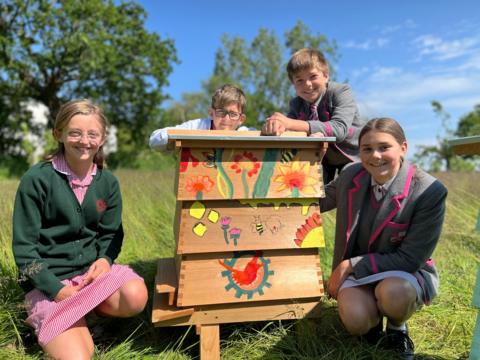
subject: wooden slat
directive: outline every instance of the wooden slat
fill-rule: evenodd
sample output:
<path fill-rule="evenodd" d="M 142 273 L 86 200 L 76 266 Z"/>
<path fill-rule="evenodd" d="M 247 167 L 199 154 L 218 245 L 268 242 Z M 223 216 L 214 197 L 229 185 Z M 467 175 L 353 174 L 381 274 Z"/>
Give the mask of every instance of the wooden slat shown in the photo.
<path fill-rule="evenodd" d="M 296 250 L 272 250 L 261 253 L 251 252 L 244 253 L 240 256 L 235 257 L 233 253 L 201 254 L 184 255 L 181 266 L 177 302 L 177 306 L 192 306 L 214 304 L 235 303 L 249 301 L 260 301 L 317 297 L 323 295 L 323 287 L 318 249 L 298 249 Z M 249 272 L 245 271 L 248 262 L 252 268 L 256 268 Z M 235 270 L 229 271 L 226 267 L 230 266 Z M 236 279 L 231 275 L 238 271 Z"/>
<path fill-rule="evenodd" d="M 454 147 L 454 152 L 459 155 L 471 155 L 480 154 L 480 143 L 475 143 L 477 144 L 472 144 L 458 145 Z"/>
<path fill-rule="evenodd" d="M 449 140 L 449 144 L 453 147 L 454 152 L 459 155 L 471 155 L 480 154 L 480 136 L 473 136 L 469 137 L 460 138 Z"/>
<path fill-rule="evenodd" d="M 202 148 L 198 149 L 182 148 L 182 166 L 178 175 L 178 187 L 176 192 L 178 200 L 213 200 L 236 199 L 291 198 L 324 197 L 321 161 L 324 154 L 324 148 L 308 149 L 250 149 L 246 150 L 238 149 L 212 148 Z"/>
<path fill-rule="evenodd" d="M 214 201 L 184 201 L 181 213 L 181 226 L 179 231 L 177 252 L 178 254 L 251 250 L 286 249 L 297 249 L 303 247 L 325 247 L 323 229 L 318 200 L 317 198 L 291 199 L 275 200 L 252 200 L 240 201 L 236 200 Z"/>
<path fill-rule="evenodd" d="M 167 293 L 169 296 L 169 304 L 172 305 L 174 304 L 175 294 L 178 286 L 177 275 L 175 267 L 175 258 L 160 258 L 157 263 L 157 271 L 155 279 L 155 291 L 159 293 Z"/>
<path fill-rule="evenodd" d="M 190 147 L 194 148 L 203 147 L 205 143 L 211 146 L 229 148 L 235 147 L 244 148 L 274 148 L 279 146 L 279 143 L 288 148 L 294 147 L 303 148 L 314 148 L 319 146 L 315 144 L 335 142 L 336 137 L 308 137 L 305 132 L 294 132 L 292 131 L 286 132 L 280 136 L 262 136 L 259 131 L 229 131 L 199 130 L 171 129 L 167 131 L 169 138 L 168 148 L 171 149 L 174 145 L 177 149 L 181 147 Z"/>
<path fill-rule="evenodd" d="M 177 319 L 176 321 L 186 321 L 182 319 L 178 320 L 180 318 L 186 318 L 187 322 L 191 316 L 194 312 L 194 308 L 179 308 L 169 303 L 169 294 L 161 293 L 154 291 L 153 298 L 152 321 L 153 324 L 170 320 Z"/>
<path fill-rule="evenodd" d="M 162 315 L 164 310 L 161 305 L 167 302 L 157 298 L 166 297 L 164 294 L 160 294 L 156 297 L 154 295 L 154 304 L 152 314 L 152 322 L 156 327 L 171 326 L 183 326 L 201 324 L 209 324 L 232 323 L 262 321 L 289 320 L 305 318 L 319 318 L 322 310 L 322 304 L 319 298 L 310 298 L 304 299 L 251 302 L 239 303 L 232 306 L 231 304 L 202 306 L 195 307 L 195 311 L 189 316 L 179 317 L 168 320 L 161 321 Z"/>
<path fill-rule="evenodd" d="M 279 142 L 271 140 L 269 141 L 259 142 L 231 141 L 227 144 L 225 144 L 225 141 L 219 141 L 212 140 L 208 142 L 208 146 L 216 148 L 224 148 L 247 149 L 270 149 L 279 148 Z M 282 143 L 280 147 L 285 148 L 310 149 L 317 149 L 323 147 L 323 143 L 327 143 L 327 141 L 321 142 L 315 141 L 317 142 L 296 142 L 292 141 L 288 143 Z M 184 140 L 177 142 L 178 147 L 191 148 L 203 148 L 206 144 L 193 140 Z"/>

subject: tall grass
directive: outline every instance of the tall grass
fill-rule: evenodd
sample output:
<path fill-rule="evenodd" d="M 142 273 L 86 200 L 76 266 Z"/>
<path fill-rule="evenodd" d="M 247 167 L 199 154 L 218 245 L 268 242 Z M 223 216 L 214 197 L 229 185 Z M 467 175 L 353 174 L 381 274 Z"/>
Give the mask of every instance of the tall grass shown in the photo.
<path fill-rule="evenodd" d="M 480 208 L 480 175 L 442 173 L 437 175 L 449 189 L 446 219 L 440 243 L 435 252 L 434 258 L 441 272 L 440 294 L 431 305 L 416 313 L 409 322 L 411 335 L 416 345 L 417 359 L 450 359 L 467 358 L 477 311 L 470 306 L 476 271 L 480 261 L 480 235 L 474 232 L 478 212 Z M 323 299 L 323 317 L 313 320 L 221 325 L 221 347 L 223 359 L 393 359 L 392 354 L 361 343 L 347 334 L 340 323 L 334 300 Z M 124 202 L 125 242 L 118 262 L 129 264 L 143 276 L 152 290 L 157 258 L 173 256 L 174 244 L 172 227 L 175 202 L 173 191 L 173 168 L 162 171 L 119 170 L 116 174 L 120 181 Z M 104 331 L 96 341 L 96 359 L 192 359 L 198 357 L 198 338 L 192 329 L 187 327 L 155 328 L 150 323 L 151 303 L 143 314 L 132 319 L 104 319 L 99 321 Z M 39 359 L 43 356 L 23 322 L 25 315 L 22 305 L 23 295 L 15 280 L 16 272 L 11 251 L 11 219 L 14 196 L 18 180 L 0 180 L 0 211 L 0 358 L 21 359 Z M 327 245 L 320 252 L 324 274 L 329 277 L 333 244 L 334 212 L 323 214 Z"/>

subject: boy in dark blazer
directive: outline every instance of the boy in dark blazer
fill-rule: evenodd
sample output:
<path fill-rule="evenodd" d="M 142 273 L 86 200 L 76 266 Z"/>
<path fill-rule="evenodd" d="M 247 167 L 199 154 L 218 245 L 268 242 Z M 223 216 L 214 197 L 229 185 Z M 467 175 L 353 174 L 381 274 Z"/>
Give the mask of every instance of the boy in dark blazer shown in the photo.
<path fill-rule="evenodd" d="M 348 163 L 358 160 L 358 133 L 364 122 L 360 118 L 359 113 L 351 89 L 348 85 L 329 81 L 329 68 L 327 60 L 320 51 L 304 48 L 294 54 L 287 65 L 287 72 L 298 96 L 290 101 L 290 110 L 286 116 L 277 112 L 267 119 L 262 129 L 262 133 L 266 135 L 280 135 L 285 131 L 301 131 L 313 134 L 336 137 L 336 142 L 329 147 L 323 161 L 324 183 L 330 182 L 341 169 Z"/>

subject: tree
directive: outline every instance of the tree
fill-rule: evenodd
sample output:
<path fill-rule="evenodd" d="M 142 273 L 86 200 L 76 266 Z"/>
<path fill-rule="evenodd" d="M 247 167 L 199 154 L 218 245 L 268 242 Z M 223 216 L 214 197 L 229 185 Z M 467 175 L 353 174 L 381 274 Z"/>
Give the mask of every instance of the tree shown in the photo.
<path fill-rule="evenodd" d="M 119 2 L 111 0 L 60 1 L 48 0 L 4 0 L 0 5 L 0 88 L 2 92 L 0 104 L 8 107 L 7 116 L 15 129 L 22 123 L 32 126 L 31 121 L 19 115 L 21 104 L 32 100 L 46 105 L 49 110 L 49 121 L 50 127 L 62 103 L 73 98 L 91 98 L 104 107 L 111 121 L 124 136 L 123 141 L 133 148 L 144 146 L 148 124 L 159 116 L 159 105 L 167 98 L 160 89 L 167 84 L 167 78 L 172 70 L 172 64 L 178 60 L 172 39 L 162 40 L 157 34 L 148 32 L 144 29 L 146 14 L 141 6 L 131 1 Z M 1 133 L 0 138 L 0 147 L 10 140 Z"/>
<path fill-rule="evenodd" d="M 291 30 L 285 33 L 284 46 L 274 31 L 263 28 L 260 29 L 257 36 L 249 43 L 240 36 L 230 37 L 226 34 L 221 37 L 221 47 L 216 51 L 214 71 L 211 77 L 202 84 L 203 91 L 197 94 L 195 99 L 190 93 L 189 104 L 184 99 L 173 106 L 194 106 L 192 99 L 197 101 L 196 109 L 203 108 L 204 115 L 210 105 L 210 98 L 217 87 L 227 83 L 236 84 L 243 89 L 247 97 L 247 125 L 256 126 L 275 111 L 287 111 L 289 101 L 294 94 L 286 72 L 286 64 L 290 56 L 299 49 L 305 47 L 312 47 L 322 50 L 329 59 L 331 66 L 337 59 L 335 42 L 330 42 L 325 36 L 318 34 L 312 35 L 310 29 L 300 20 Z M 165 115 L 165 121 L 170 121 L 171 113 Z"/>
<path fill-rule="evenodd" d="M 461 118 L 460 119 L 455 135 L 458 137 L 479 136 L 480 134 L 480 104 L 477 104 L 474 108 L 474 110 L 470 112 Z"/>
<path fill-rule="evenodd" d="M 437 145 L 427 146 L 422 145 L 418 146 L 418 151 L 414 156 L 414 161 L 418 163 L 423 167 L 428 169 L 431 171 L 439 171 L 443 170 L 450 171 L 473 171 L 476 166 L 476 162 L 471 160 L 461 158 L 455 155 L 451 146 L 449 140 L 459 135 L 460 131 L 465 132 L 467 128 L 464 120 L 464 126 L 461 119 L 457 131 L 454 131 L 449 124 L 450 115 L 443 108 L 442 104 L 437 101 L 432 101 L 431 104 L 434 112 L 441 121 L 441 127 L 444 134 L 437 134 Z M 462 119 L 465 119 L 469 116 L 467 116 Z"/>

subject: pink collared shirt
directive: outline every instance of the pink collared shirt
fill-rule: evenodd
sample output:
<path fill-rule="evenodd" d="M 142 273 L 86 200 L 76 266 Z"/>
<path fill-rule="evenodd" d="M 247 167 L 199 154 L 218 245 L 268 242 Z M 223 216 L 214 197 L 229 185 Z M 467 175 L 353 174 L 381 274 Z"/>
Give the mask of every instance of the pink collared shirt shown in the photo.
<path fill-rule="evenodd" d="M 83 179 L 80 179 L 69 167 L 67 163 L 63 154 L 58 154 L 53 158 L 52 163 L 53 168 L 57 171 L 61 173 L 66 175 L 70 186 L 76 197 L 79 203 L 82 204 L 86 193 L 90 184 L 91 184 L 94 175 L 96 175 L 97 167 L 95 163 L 93 164 L 92 171 L 86 175 Z"/>

